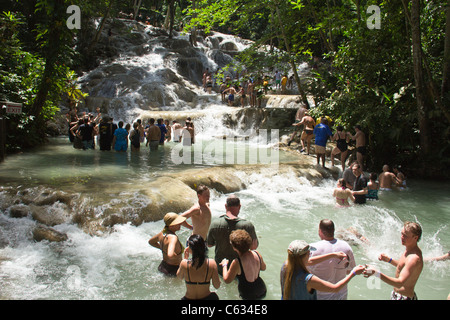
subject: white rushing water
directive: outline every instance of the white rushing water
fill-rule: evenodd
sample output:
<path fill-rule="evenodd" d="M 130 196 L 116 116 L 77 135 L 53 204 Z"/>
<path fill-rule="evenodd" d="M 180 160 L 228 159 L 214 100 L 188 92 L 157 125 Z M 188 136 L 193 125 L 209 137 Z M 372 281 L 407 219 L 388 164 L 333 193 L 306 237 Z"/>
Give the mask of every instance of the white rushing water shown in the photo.
<path fill-rule="evenodd" d="M 393 276 L 395 271 L 390 265 L 379 263 L 377 258 L 381 251 L 398 258 L 403 249 L 400 240 L 400 231 L 404 220 L 418 221 L 425 231 L 419 244 L 425 257 L 433 257 L 448 251 L 450 232 L 448 223 L 450 203 L 447 183 L 412 181 L 407 191 L 381 195 L 379 201 L 348 208 L 335 208 L 331 194 L 336 182 L 327 180 L 315 187 L 305 179 L 286 173 L 267 178 L 259 173 L 245 176 L 248 188 L 237 193 L 242 203 L 241 216 L 253 222 L 260 240 L 260 251 L 268 266 L 266 271 L 261 274 L 268 287 L 267 299 L 280 299 L 279 270 L 285 258 L 287 245 L 294 239 L 302 239 L 312 242 L 319 240 L 317 232 L 319 220 L 329 218 L 334 221 L 339 232 L 353 226 L 371 242 L 366 244 L 354 239 L 351 243 L 358 263 L 378 265 L 383 272 Z M 2 213 L 0 217 L 0 230 L 1 242 L 6 244 L 0 250 L 0 272 L 1 298 L 16 299 L 180 299 L 184 291 L 184 283 L 176 279 L 168 279 L 156 270 L 161 258 L 161 252 L 147 244 L 148 239 L 163 228 L 162 221 L 145 223 L 139 226 L 128 225 L 114 225 L 113 232 L 99 236 L 90 236 L 71 223 L 58 225 L 54 228 L 68 235 L 69 240 L 61 243 L 34 242 L 29 235 L 36 222 L 28 217 L 17 219 Z M 445 299 L 450 291 L 449 261 L 439 262 L 426 262 L 416 290 L 420 299 Z M 372 282 L 362 277 L 357 277 L 349 284 L 349 299 L 388 299 L 391 288 L 383 283 Z M 211 200 L 213 216 L 224 214 L 224 204 L 227 195 L 218 193 L 213 190 Z M 218 292 L 221 299 L 238 299 L 237 288 L 235 282 L 227 285 L 223 282 Z M 179 232 L 180 241 L 184 242 L 190 234 L 186 228 Z M 213 256 L 213 248 L 208 255 Z"/>

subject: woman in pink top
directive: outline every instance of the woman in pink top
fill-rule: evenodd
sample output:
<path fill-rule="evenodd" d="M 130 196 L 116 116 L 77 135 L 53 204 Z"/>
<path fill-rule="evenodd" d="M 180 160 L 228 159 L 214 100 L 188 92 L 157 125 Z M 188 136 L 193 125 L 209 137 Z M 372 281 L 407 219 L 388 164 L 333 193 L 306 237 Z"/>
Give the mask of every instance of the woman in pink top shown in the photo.
<path fill-rule="evenodd" d="M 336 199 L 337 206 L 342 207 L 347 207 L 350 205 L 348 201 L 349 197 L 352 201 L 356 201 L 350 189 L 347 189 L 346 186 L 345 180 L 341 178 L 342 179 L 339 179 L 337 184 L 337 188 L 334 189 L 333 195 Z"/>

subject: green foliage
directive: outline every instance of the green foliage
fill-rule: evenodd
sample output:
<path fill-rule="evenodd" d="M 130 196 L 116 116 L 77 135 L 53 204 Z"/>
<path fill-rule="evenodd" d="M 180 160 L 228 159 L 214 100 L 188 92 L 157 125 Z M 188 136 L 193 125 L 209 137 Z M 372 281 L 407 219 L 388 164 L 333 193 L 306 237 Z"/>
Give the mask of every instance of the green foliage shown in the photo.
<path fill-rule="evenodd" d="M 74 101 L 79 101 L 87 95 L 82 93 L 76 83 L 77 75 L 65 64 L 57 61 L 54 66 L 54 72 L 50 81 L 49 91 L 43 107 L 39 115 L 34 114 L 31 108 L 39 90 L 45 70 L 45 59 L 37 53 L 26 52 L 19 38 L 19 30 L 24 21 L 24 17 L 17 13 L 5 12 L 0 17 L 0 29 L 3 49 L 0 54 L 0 84 L 0 100 L 23 103 L 22 113 L 18 115 L 4 115 L 7 122 L 7 142 L 6 149 L 10 152 L 16 151 L 22 148 L 32 147 L 42 143 L 46 138 L 41 134 L 42 128 L 42 123 L 52 119 L 59 110 L 58 105 L 63 95 Z M 37 37 L 42 40 L 47 31 L 41 31 Z"/>

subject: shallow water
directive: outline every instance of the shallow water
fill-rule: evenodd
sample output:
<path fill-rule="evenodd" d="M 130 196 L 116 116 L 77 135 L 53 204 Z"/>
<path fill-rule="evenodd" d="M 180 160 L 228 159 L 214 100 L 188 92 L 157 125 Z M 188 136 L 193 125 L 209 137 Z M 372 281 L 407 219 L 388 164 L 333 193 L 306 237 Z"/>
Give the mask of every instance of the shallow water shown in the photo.
<path fill-rule="evenodd" d="M 437 256 L 449 251 L 450 183 L 408 179 L 408 190 L 381 194 L 379 201 L 348 208 L 336 208 L 331 195 L 335 185 L 334 180 L 325 180 L 319 185 L 314 186 L 307 180 L 288 173 L 267 177 L 260 174 L 242 174 L 248 188 L 237 193 L 242 203 L 241 216 L 253 222 L 260 240 L 259 249 L 268 267 L 261 275 L 268 287 L 267 299 L 280 299 L 279 271 L 286 256 L 286 247 L 293 239 L 303 239 L 311 242 L 318 241 L 318 224 L 321 219 L 329 218 L 334 221 L 338 230 L 354 227 L 370 241 L 368 245 L 356 240 L 351 242 L 357 262 L 377 265 L 388 275 L 395 275 L 394 267 L 377 261 L 377 257 L 382 251 L 396 258 L 404 251 L 400 241 L 400 231 L 404 220 L 418 221 L 425 231 L 419 244 L 425 257 Z M 156 270 L 161 258 L 161 252 L 148 245 L 147 240 L 162 229 L 162 221 L 146 223 L 139 226 L 115 225 L 113 232 L 100 236 L 90 236 L 71 224 L 58 225 L 54 228 L 67 234 L 70 239 L 63 243 L 33 242 L 29 236 L 35 222 L 29 218 L 14 219 L 3 213 L 0 217 L 0 236 L 6 244 L 0 251 L 0 299 L 180 299 L 185 290 L 184 283 L 176 279 L 167 279 Z M 122 188 L 151 179 L 167 170 L 182 170 L 187 167 L 218 165 L 213 162 L 170 167 L 170 151 L 173 145 L 169 144 L 159 153 L 151 155 L 146 148 L 138 154 L 74 150 L 64 138 L 57 138 L 48 146 L 39 151 L 9 157 L 0 167 L 0 185 L 30 187 L 42 184 L 56 188 L 89 192 L 102 204 L 102 196 L 105 192 L 104 186 L 120 184 Z M 416 288 L 419 299 L 446 299 L 450 291 L 450 261 L 426 263 Z M 349 283 L 349 299 L 388 300 L 391 289 L 387 284 L 365 279 L 360 275 Z M 226 195 L 212 191 L 211 206 L 214 217 L 223 214 Z M 237 299 L 237 284 L 223 284 L 217 292 L 221 299 Z M 178 234 L 182 242 L 188 238 L 189 230 L 183 228 Z M 292 161 L 292 155 L 280 153 L 280 161 Z M 235 148 L 242 148 L 244 141 L 231 142 Z M 138 203 L 145 200 L 134 197 L 131 201 Z M 129 196 L 124 188 L 124 197 Z M 212 248 L 208 254 L 213 257 Z"/>

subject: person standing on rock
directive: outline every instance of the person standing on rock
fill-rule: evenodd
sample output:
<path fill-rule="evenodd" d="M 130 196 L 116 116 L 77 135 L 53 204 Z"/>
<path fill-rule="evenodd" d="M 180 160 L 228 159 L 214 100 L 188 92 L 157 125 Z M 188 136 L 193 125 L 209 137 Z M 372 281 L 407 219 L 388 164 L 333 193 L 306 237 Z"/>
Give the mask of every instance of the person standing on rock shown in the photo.
<path fill-rule="evenodd" d="M 356 124 L 355 129 L 355 135 L 351 137 L 353 139 L 351 140 L 356 140 L 356 150 L 357 160 L 360 165 L 362 171 L 364 171 L 364 161 L 366 153 L 366 141 L 364 132 L 361 130 L 361 126 Z"/>
<path fill-rule="evenodd" d="M 199 234 L 203 239 L 207 239 L 208 232 L 211 222 L 211 211 L 209 206 L 210 196 L 210 191 L 207 186 L 203 185 L 199 185 L 196 190 L 198 199 L 198 202 L 195 204 L 188 210 L 180 215 L 187 219 L 191 218 L 192 224 L 193 234 Z"/>
<path fill-rule="evenodd" d="M 315 150 L 317 157 L 317 165 L 321 164 L 320 163 L 320 159 L 322 159 L 322 165 L 325 169 L 326 146 L 326 145 L 328 138 L 332 136 L 332 134 L 331 130 L 327 124 L 327 119 L 324 117 L 321 118 L 321 123 L 315 126 L 313 132 L 315 136 Z"/>
<path fill-rule="evenodd" d="M 306 113 L 306 111 L 309 109 L 306 109 L 304 104 L 302 103 L 296 113 L 295 118 L 295 123 L 292 125 L 295 126 L 295 129 L 290 138 L 288 142 L 288 147 L 291 144 L 295 137 L 302 127 L 300 125 L 296 125 L 301 122 Z"/>

